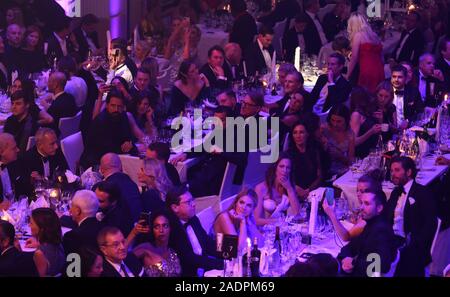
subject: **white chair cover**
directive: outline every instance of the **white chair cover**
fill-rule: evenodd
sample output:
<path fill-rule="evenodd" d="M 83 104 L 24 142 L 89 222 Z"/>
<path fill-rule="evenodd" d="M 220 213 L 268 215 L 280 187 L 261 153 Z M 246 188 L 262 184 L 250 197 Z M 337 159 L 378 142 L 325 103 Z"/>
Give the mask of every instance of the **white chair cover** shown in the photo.
<path fill-rule="evenodd" d="M 76 173 L 77 165 L 81 156 L 81 155 L 84 150 L 84 146 L 81 132 L 78 132 L 67 137 L 61 140 L 61 148 L 64 155 L 68 164 L 70 170 L 74 173 Z"/>
<path fill-rule="evenodd" d="M 143 164 L 142 160 L 140 158 L 133 156 L 120 154 L 119 157 L 121 161 L 122 165 L 122 169 L 123 173 L 127 174 L 137 185 L 141 185 L 138 181 L 138 173 L 141 169 Z"/>
<path fill-rule="evenodd" d="M 60 120 L 59 125 L 60 135 L 60 139 L 62 139 L 79 131 L 80 131 L 80 123 L 81 119 L 82 111 L 79 111 L 74 117 L 62 118 Z"/>

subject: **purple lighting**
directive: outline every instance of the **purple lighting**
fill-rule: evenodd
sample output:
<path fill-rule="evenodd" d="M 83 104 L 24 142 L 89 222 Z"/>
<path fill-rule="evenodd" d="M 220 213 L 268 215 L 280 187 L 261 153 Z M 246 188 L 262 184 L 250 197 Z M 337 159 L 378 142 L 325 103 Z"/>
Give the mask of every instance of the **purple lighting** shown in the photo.
<path fill-rule="evenodd" d="M 110 0 L 109 6 L 110 18 L 110 25 L 111 37 L 114 38 L 121 36 L 125 36 L 125 27 L 126 21 L 125 17 L 126 7 L 126 0 Z"/>

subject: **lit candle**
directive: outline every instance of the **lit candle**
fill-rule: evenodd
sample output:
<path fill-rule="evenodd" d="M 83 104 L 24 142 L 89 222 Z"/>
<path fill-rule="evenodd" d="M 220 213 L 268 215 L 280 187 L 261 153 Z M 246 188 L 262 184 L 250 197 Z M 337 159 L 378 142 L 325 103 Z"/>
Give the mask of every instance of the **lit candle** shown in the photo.
<path fill-rule="evenodd" d="M 136 49 L 138 41 L 138 27 L 136 26 L 134 30 L 134 39 L 133 46 L 133 50 L 136 51 Z"/>
<path fill-rule="evenodd" d="M 294 64 L 296 69 L 297 69 L 298 72 L 300 72 L 300 47 L 297 47 L 295 51 L 295 64 Z"/>
<path fill-rule="evenodd" d="M 247 260 L 249 263 L 251 256 L 251 240 L 248 236 L 247 238 Z"/>
<path fill-rule="evenodd" d="M 244 76 L 245 77 L 247 77 L 247 69 L 245 59 L 243 62 Z"/>
<path fill-rule="evenodd" d="M 276 65 L 276 51 L 274 51 L 271 63 L 271 83 L 274 83 L 275 81 Z"/>
<path fill-rule="evenodd" d="M 47 55 L 48 51 L 48 44 L 46 41 L 44 44 L 44 54 Z"/>
<path fill-rule="evenodd" d="M 447 103 L 448 99 L 448 94 L 445 94 L 444 98 L 444 102 Z"/>
<path fill-rule="evenodd" d="M 107 50 L 108 56 L 109 56 L 111 49 L 111 34 L 110 30 L 107 30 L 106 34 L 107 44 Z"/>

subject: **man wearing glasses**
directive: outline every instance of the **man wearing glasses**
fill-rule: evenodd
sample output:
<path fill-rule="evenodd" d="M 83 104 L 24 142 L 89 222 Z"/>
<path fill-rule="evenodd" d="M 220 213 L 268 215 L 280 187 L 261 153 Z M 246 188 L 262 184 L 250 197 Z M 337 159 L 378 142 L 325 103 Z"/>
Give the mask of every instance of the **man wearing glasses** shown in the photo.
<path fill-rule="evenodd" d="M 99 233 L 97 237 L 97 243 L 104 257 L 102 277 L 141 277 L 144 271 L 139 259 L 132 253 L 128 253 L 128 244 L 121 231 L 115 227 L 104 227 Z"/>
<path fill-rule="evenodd" d="M 169 245 L 175 249 L 180 258 L 182 270 L 182 276 L 195 276 L 202 275 L 199 270 L 223 269 L 223 261 L 217 258 L 216 247 L 215 241 L 211 239 L 203 228 L 198 218 L 195 214 L 195 202 L 191 194 L 185 186 L 179 186 L 168 192 L 166 199 L 166 204 L 172 216 L 170 225 L 174 228 L 170 234 Z"/>

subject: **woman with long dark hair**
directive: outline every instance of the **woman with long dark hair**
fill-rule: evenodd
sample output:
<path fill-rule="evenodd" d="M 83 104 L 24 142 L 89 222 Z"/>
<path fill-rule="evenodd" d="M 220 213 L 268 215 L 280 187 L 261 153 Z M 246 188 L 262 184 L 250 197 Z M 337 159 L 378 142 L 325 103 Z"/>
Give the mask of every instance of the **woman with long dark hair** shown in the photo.
<path fill-rule="evenodd" d="M 295 192 L 294 181 L 292 166 L 292 161 L 288 154 L 282 153 L 277 161 L 267 170 L 265 180 L 255 187 L 255 191 L 258 196 L 258 202 L 254 212 L 256 224 L 259 225 L 263 225 L 273 223 L 277 221 L 279 217 L 286 213 L 290 215 L 295 215 L 299 213 L 300 207 L 296 191 Z"/>

